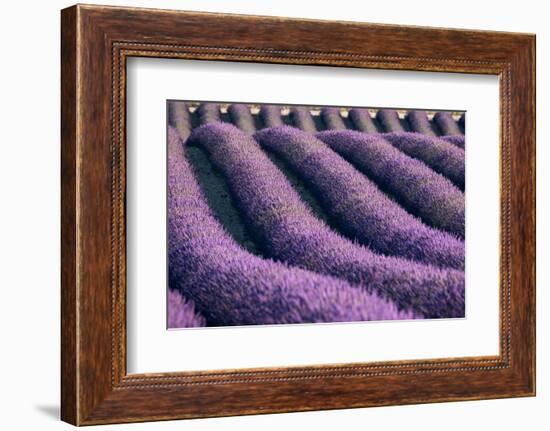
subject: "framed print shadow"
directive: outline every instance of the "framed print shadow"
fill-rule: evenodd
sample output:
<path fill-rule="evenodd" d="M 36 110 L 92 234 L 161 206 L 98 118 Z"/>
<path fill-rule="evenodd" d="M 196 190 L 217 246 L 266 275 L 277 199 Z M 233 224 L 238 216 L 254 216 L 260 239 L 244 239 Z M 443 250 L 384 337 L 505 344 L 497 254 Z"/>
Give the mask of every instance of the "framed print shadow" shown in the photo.
<path fill-rule="evenodd" d="M 62 338 L 61 418 L 75 425 L 83 425 L 498 398 L 535 396 L 535 35 L 84 5 L 76 5 L 61 12 L 61 166 Z"/>

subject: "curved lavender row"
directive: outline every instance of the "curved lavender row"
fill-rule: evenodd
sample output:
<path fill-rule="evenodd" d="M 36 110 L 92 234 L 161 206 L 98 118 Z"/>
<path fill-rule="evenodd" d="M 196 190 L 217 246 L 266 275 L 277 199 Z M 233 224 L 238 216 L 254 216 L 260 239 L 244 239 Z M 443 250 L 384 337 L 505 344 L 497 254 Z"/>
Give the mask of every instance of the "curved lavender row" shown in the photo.
<path fill-rule="evenodd" d="M 379 109 L 376 115 L 376 118 L 383 127 L 386 132 L 403 132 L 404 130 L 400 122 L 399 116 L 395 110 L 385 109 Z"/>
<path fill-rule="evenodd" d="M 252 115 L 248 106 L 244 104 L 231 104 L 228 109 L 228 112 L 231 118 L 233 124 L 243 131 L 243 132 L 253 134 L 256 130 L 256 129 Z"/>
<path fill-rule="evenodd" d="M 198 107 L 196 111 L 199 119 L 200 124 L 207 124 L 221 121 L 221 117 L 220 108 L 219 104 L 215 103 L 201 103 Z"/>
<path fill-rule="evenodd" d="M 167 310 L 168 324 L 168 328 L 179 328 L 202 327 L 206 326 L 206 322 L 203 316 L 199 314 L 195 311 L 195 306 L 193 302 L 185 299 L 180 293 L 172 289 L 168 289 L 168 306 Z"/>
<path fill-rule="evenodd" d="M 427 115 L 425 111 L 419 110 L 412 110 L 408 112 L 406 117 L 410 125 L 412 130 L 419 133 L 430 136 L 436 136 L 432 129 Z"/>
<path fill-rule="evenodd" d="M 450 234 L 429 227 L 410 214 L 380 191 L 377 186 L 321 141 L 314 136 L 289 127 L 282 127 L 260 130 L 254 136 L 260 145 L 280 156 L 291 169 L 307 183 L 323 205 L 328 214 L 334 218 L 348 235 L 375 250 L 386 255 L 398 256 L 441 267 L 464 268 L 464 243 Z"/>
<path fill-rule="evenodd" d="M 326 130 L 346 130 L 346 127 L 344 121 L 341 116 L 339 109 L 331 107 L 324 107 L 321 112 L 321 116 Z"/>
<path fill-rule="evenodd" d="M 367 133 L 377 133 L 377 129 L 367 109 L 356 108 L 352 108 L 348 114 L 351 119 L 356 130 Z"/>
<path fill-rule="evenodd" d="M 253 230 L 265 253 L 273 258 L 320 273 L 338 277 L 394 300 L 403 311 L 411 308 L 428 318 L 447 317 L 459 317 L 464 315 L 464 273 L 454 270 L 445 270 L 399 258 L 377 255 L 367 248 L 340 236 L 319 219 L 315 217 L 286 179 L 251 137 L 244 134 L 231 125 L 218 123 L 195 129 L 188 142 L 203 147 L 209 154 L 212 162 L 225 176 L 232 194 L 242 212 L 246 222 Z"/>
<path fill-rule="evenodd" d="M 396 305 L 374 294 L 353 286 L 344 281 L 257 257 L 243 250 L 224 230 L 214 217 L 186 159 L 181 141 L 174 129 L 169 129 L 168 171 L 168 203 L 169 273 L 170 287 L 179 291 L 188 299 L 193 301 L 197 310 L 207 319 L 209 325 L 233 325 L 299 323 L 374 320 L 385 320 L 408 319 L 416 317 L 412 312 L 398 310 Z M 223 126 L 237 130 L 233 125 L 218 123 Z"/>
<path fill-rule="evenodd" d="M 465 166 L 464 151 L 452 144 L 438 137 L 430 137 L 418 133 L 405 132 L 401 133 L 393 133 L 383 134 L 382 136 L 399 150 L 412 157 L 422 161 L 437 172 L 445 176 L 449 179 L 463 191 L 465 182 Z"/>
<path fill-rule="evenodd" d="M 168 124 L 175 128 L 178 132 L 181 137 L 187 137 L 190 133 L 192 129 L 191 117 L 189 112 L 188 107 L 185 102 L 177 101 L 169 101 L 167 105 L 168 113 Z"/>
<path fill-rule="evenodd" d="M 260 109 L 260 115 L 265 126 L 266 127 L 273 127 L 283 125 L 284 123 L 281 117 L 281 110 L 279 106 L 275 105 L 262 105 Z"/>
<path fill-rule="evenodd" d="M 440 138 L 445 141 L 449 142 L 458 147 L 462 149 L 466 148 L 465 147 L 465 136 L 463 135 L 448 135 L 446 136 L 441 136 Z"/>
<path fill-rule="evenodd" d="M 315 133 L 317 130 L 315 123 L 310 112 L 307 108 L 303 107 L 293 107 L 291 110 L 289 115 L 291 116 L 294 126 L 306 132 L 311 133 Z"/>
<path fill-rule="evenodd" d="M 384 190 L 395 196 L 402 205 L 413 214 L 418 216 L 429 225 L 448 231 L 463 239 L 464 237 L 465 209 L 464 194 L 445 177 L 433 171 L 423 163 L 406 155 L 398 150 L 378 135 L 368 134 L 348 130 L 346 131 L 329 131 L 317 133 L 318 138 L 372 179 Z"/>
<path fill-rule="evenodd" d="M 444 111 L 440 111 L 435 114 L 433 119 L 441 131 L 443 135 L 457 135 L 462 133 L 457 123 L 449 112 Z"/>

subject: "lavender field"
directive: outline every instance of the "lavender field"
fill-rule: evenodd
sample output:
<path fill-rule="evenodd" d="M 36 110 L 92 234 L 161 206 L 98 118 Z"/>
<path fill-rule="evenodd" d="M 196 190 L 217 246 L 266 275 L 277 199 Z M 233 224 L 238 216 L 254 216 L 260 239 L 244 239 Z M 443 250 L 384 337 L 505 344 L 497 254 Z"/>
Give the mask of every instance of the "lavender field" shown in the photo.
<path fill-rule="evenodd" d="M 229 104 L 168 101 L 168 109 L 168 328 L 219 326 L 314 323 L 449 318 L 465 317 L 464 252 L 465 223 L 464 188 L 465 118 L 458 113 L 324 107 Z"/>

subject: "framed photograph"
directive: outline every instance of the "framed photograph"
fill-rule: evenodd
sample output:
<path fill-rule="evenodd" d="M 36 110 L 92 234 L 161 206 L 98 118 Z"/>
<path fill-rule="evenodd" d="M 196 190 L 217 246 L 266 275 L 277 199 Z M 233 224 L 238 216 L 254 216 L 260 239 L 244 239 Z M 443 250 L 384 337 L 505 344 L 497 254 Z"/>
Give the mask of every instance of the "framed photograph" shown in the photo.
<path fill-rule="evenodd" d="M 82 425 L 528 396 L 535 395 L 535 35 L 84 5 L 77 5 L 61 11 L 62 223 L 62 420 Z"/>

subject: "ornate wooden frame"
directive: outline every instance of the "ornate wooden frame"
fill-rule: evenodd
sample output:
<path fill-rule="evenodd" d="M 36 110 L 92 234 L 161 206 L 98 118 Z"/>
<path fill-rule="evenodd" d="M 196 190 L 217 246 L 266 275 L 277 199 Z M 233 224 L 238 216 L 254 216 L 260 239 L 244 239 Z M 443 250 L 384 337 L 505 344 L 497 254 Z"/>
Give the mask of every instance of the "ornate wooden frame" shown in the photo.
<path fill-rule="evenodd" d="M 61 419 L 76 425 L 373 406 L 535 395 L 535 35 L 234 15 L 78 5 L 62 11 L 61 41 L 62 55 L 62 151 L 62 342 Z M 493 74 L 500 76 L 501 134 L 501 346 L 499 356 L 300 367 L 127 375 L 125 363 L 125 64 L 129 56 L 320 65 Z"/>

